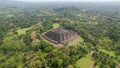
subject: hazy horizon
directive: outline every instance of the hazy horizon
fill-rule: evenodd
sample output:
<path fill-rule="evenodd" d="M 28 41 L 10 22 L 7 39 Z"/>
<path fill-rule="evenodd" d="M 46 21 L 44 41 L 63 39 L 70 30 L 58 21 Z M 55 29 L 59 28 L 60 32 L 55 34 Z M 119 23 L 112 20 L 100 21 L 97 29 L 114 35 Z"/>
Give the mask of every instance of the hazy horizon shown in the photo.
<path fill-rule="evenodd" d="M 31 2 L 39 2 L 43 1 L 44 2 L 49 2 L 47 1 L 51 2 L 49 1 L 54 2 L 79 2 L 77 1 L 82 2 L 120 2 L 120 0 L 10 0 L 13 1 L 18 1 Z"/>

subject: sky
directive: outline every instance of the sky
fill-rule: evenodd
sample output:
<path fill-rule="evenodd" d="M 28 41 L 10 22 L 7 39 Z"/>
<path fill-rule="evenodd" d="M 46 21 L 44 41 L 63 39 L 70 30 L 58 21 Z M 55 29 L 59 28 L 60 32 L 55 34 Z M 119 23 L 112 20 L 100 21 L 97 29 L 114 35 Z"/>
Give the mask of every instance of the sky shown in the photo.
<path fill-rule="evenodd" d="M 116 2 L 120 1 L 120 0 L 13 0 L 16 1 L 24 1 L 33 2 L 46 1 L 57 1 L 62 2 L 69 1 L 67 2 L 72 1 L 85 1 L 90 2 L 99 1 L 112 2 L 112 1 Z"/>

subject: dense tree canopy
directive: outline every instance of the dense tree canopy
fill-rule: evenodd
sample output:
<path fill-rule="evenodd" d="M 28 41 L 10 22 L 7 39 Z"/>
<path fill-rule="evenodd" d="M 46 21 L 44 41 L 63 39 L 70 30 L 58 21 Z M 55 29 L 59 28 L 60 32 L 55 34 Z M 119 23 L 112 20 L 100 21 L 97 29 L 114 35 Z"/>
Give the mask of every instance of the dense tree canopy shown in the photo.
<path fill-rule="evenodd" d="M 29 3 L 28 5 L 21 5 L 20 3 L 16 2 L 19 5 L 15 5 L 9 1 L 7 5 L 1 4 L 1 1 L 0 3 L 0 68 L 71 68 L 76 68 L 76 62 L 80 59 L 84 57 L 85 57 L 85 55 L 93 52 L 92 57 L 94 61 L 94 67 L 98 66 L 100 68 L 115 68 L 119 65 L 120 61 L 120 9 L 120 4 L 116 4 L 119 6 L 107 4 L 109 5 L 104 4 L 103 3 L 104 7 L 98 3 L 99 7 L 93 6 L 96 4 L 85 4 L 85 5 L 77 3 L 74 6 L 76 7 L 72 7 L 67 4 L 68 7 L 61 7 L 61 6 L 65 6 L 67 5 L 65 4 L 60 4 L 62 3 L 52 5 L 53 4 L 48 4 L 48 6 L 46 6 L 42 4 L 39 5 L 38 3 L 34 4 Z M 67 28 L 65 29 L 70 29 L 78 33 L 83 41 L 77 44 L 69 46 L 65 46 L 61 48 L 57 47 L 55 47 L 44 39 L 41 35 L 43 33 L 49 30 L 54 29 L 52 25 L 56 23 L 61 25 L 60 26 Z M 112 8 L 108 6 L 112 6 L 114 8 Z M 34 6 L 29 6 L 32 5 Z"/>

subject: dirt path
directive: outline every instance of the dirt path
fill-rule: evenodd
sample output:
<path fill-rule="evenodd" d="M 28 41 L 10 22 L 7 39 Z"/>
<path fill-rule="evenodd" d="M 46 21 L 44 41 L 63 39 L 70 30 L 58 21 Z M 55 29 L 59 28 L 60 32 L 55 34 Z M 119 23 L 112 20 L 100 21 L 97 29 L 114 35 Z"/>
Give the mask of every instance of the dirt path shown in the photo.
<path fill-rule="evenodd" d="M 90 68 L 95 68 L 94 65 L 93 57 L 91 56 L 90 64 Z"/>

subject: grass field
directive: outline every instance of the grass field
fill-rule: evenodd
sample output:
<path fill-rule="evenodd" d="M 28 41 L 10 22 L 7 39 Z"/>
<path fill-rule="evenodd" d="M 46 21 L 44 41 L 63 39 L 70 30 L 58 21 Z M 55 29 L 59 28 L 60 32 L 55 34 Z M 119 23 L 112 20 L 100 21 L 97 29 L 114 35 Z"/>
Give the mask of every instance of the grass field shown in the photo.
<path fill-rule="evenodd" d="M 12 14 L 7 14 L 7 16 L 5 17 L 9 18 L 15 16 Z"/>
<path fill-rule="evenodd" d="M 31 29 L 39 26 L 40 25 L 42 24 L 38 23 L 32 26 L 27 28 L 23 28 L 21 29 L 19 28 L 17 29 L 18 35 L 25 34 L 27 32 L 25 31 L 31 30 Z"/>
<path fill-rule="evenodd" d="M 87 54 L 86 56 L 77 61 L 75 65 L 78 67 L 76 68 L 91 68 L 91 64 L 95 62 L 92 60 L 91 54 Z"/>
<path fill-rule="evenodd" d="M 19 29 L 17 30 L 18 34 L 18 35 L 25 34 L 27 30 L 29 30 L 33 27 L 29 27 L 27 28 Z"/>
<path fill-rule="evenodd" d="M 84 39 L 79 36 L 75 39 L 75 40 L 69 43 L 70 47 L 72 45 L 76 45 L 84 42 Z"/>
<path fill-rule="evenodd" d="M 118 57 L 119 61 L 120 59 L 120 54 Z"/>
<path fill-rule="evenodd" d="M 103 49 L 99 49 L 99 51 L 101 51 L 105 53 L 111 55 L 109 56 L 115 57 L 115 55 L 114 51 L 110 51 Z"/>
<path fill-rule="evenodd" d="M 61 25 L 58 23 L 54 23 L 53 26 L 54 29 L 59 27 Z"/>

